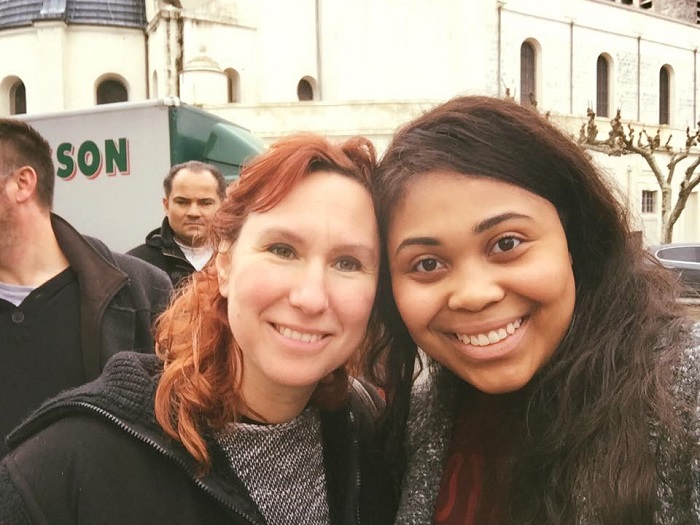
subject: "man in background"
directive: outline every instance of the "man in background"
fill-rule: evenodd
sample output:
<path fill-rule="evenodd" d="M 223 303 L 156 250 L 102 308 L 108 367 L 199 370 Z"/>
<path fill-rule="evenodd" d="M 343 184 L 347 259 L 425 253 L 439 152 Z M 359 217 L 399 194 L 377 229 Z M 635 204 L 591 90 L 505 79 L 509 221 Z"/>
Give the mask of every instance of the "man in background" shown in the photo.
<path fill-rule="evenodd" d="M 195 271 L 200 271 L 213 255 L 213 248 L 206 244 L 206 228 L 225 196 L 226 181 L 219 169 L 212 165 L 197 161 L 189 161 L 172 167 L 166 176 L 163 183 L 165 196 L 163 200 L 165 215 L 162 225 L 148 234 L 143 244 L 127 252 L 160 268 L 168 274 L 173 284 L 177 285 Z"/>
<path fill-rule="evenodd" d="M 122 350 L 153 352 L 152 322 L 166 305 L 172 290 L 171 282 L 162 271 L 135 258 L 112 252 L 99 240 L 83 236 L 64 220 L 52 212 L 55 175 L 49 143 L 27 123 L 10 119 L 0 119 L 0 457 L 8 453 L 3 438 L 17 423 L 45 400 L 62 390 L 80 385 L 97 377 L 110 356 Z"/>

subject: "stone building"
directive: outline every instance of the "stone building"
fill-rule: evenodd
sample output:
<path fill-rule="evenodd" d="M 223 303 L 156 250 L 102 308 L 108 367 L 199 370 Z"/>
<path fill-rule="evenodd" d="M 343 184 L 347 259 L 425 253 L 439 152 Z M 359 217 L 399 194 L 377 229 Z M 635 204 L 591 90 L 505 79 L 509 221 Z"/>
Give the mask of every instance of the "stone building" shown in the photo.
<path fill-rule="evenodd" d="M 4 0 L 0 5 L 0 115 L 78 109 L 104 102 L 176 96 L 249 128 L 268 142 L 296 130 L 314 130 L 339 138 L 355 134 L 368 135 L 382 150 L 397 126 L 435 104 L 458 94 L 510 95 L 525 104 L 534 103 L 574 135 L 585 120 L 587 106 L 597 111 L 600 131 L 606 134 L 609 120 L 619 108 L 625 121 L 667 137 L 673 133 L 673 145 L 682 146 L 686 126 L 694 127 L 699 118 L 698 51 L 700 44 L 698 2 L 683 0 L 505 0 L 151 0 Z M 613 158 L 597 156 L 599 163 L 618 183 L 648 244 L 659 242 L 660 191 L 653 176 L 640 157 Z M 696 190 L 675 230 L 674 240 L 700 240 L 700 196 Z"/>

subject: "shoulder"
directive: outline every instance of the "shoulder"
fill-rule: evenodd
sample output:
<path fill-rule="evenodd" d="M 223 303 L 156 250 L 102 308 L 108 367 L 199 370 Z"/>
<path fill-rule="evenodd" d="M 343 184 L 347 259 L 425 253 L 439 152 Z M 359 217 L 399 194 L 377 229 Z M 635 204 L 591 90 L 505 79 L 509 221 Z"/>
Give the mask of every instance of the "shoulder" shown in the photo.
<path fill-rule="evenodd" d="M 129 281 L 126 287 L 119 291 L 119 299 L 115 298 L 115 304 L 126 304 L 130 308 L 143 309 L 148 310 L 152 313 L 161 312 L 166 308 L 172 296 L 173 286 L 168 274 L 161 269 L 149 263 L 135 257 L 125 254 L 113 253 L 116 266 L 128 276 Z"/>
<path fill-rule="evenodd" d="M 0 492 L 3 499 L 13 503 L 13 508 L 4 509 L 0 516 L 2 524 L 11 516 L 13 520 L 23 517 L 28 522 L 49 523 L 53 520 L 67 522 L 72 513 L 70 507 L 73 494 L 80 483 L 80 478 L 88 465 L 93 464 L 90 468 L 97 470 L 103 467 L 99 451 L 103 451 L 104 459 L 110 459 L 119 454 L 120 448 L 114 442 L 116 431 L 94 417 L 82 416 L 71 416 L 52 423 L 11 451 L 0 464 L 1 481 Z M 23 521 L 8 521 L 8 523 L 23 523 Z M 110 450 L 110 454 L 104 454 L 104 450 Z"/>
<path fill-rule="evenodd" d="M 91 247 L 105 259 L 127 274 L 133 280 L 148 279 L 150 283 L 169 282 L 169 278 L 165 272 L 159 268 L 135 256 L 112 251 L 107 245 L 100 240 L 96 238 L 88 236 L 82 236 Z"/>
<path fill-rule="evenodd" d="M 673 515 L 678 522 L 689 523 L 692 515 L 696 521 L 700 515 L 700 325 L 695 325 L 688 339 L 688 343 L 682 350 L 675 367 L 672 382 L 672 394 L 682 428 L 678 428 L 679 434 L 673 433 L 656 421 L 652 422 L 651 439 L 657 460 L 657 471 L 659 475 L 659 483 L 657 489 L 660 505 L 660 516 L 665 523 Z M 686 512 L 681 519 L 679 512 Z"/>
<path fill-rule="evenodd" d="M 121 422 L 121 426 L 133 425 L 143 429 L 156 428 L 154 414 L 154 401 L 158 380 L 162 371 L 162 362 L 156 355 L 125 351 L 116 354 L 108 360 L 101 374 L 92 381 L 62 392 L 45 402 L 28 418 L 7 436 L 6 441 L 10 447 L 17 448 L 34 436 L 53 426 L 56 422 L 83 414 L 98 415 L 115 422 Z"/>
<path fill-rule="evenodd" d="M 29 473 L 42 477 L 55 469 L 59 472 L 65 471 L 65 466 L 83 463 L 87 465 L 103 463 L 105 459 L 103 456 L 114 456 L 117 450 L 132 446 L 134 439 L 116 425 L 110 422 L 106 418 L 82 412 L 76 412 L 51 422 L 41 430 L 30 436 L 8 455 L 17 465 L 26 466 L 32 465 Z M 36 472 L 37 468 L 46 471 L 43 475 Z M 104 450 L 110 450 L 110 454 L 104 454 Z"/>
<path fill-rule="evenodd" d="M 167 508 L 177 503 L 167 501 L 168 495 L 179 494 L 178 504 L 192 492 L 188 473 L 165 454 L 102 416 L 89 414 L 72 414 L 49 425 L 6 456 L 0 466 L 6 475 L 5 486 L 0 488 L 17 501 L 21 500 L 33 516 L 46 516 L 45 523 L 62 523 L 77 522 L 75 505 L 79 506 L 84 522 L 119 523 L 135 522 L 134 513 L 146 506 L 161 518 L 168 515 Z M 144 484 L 148 484 L 150 492 L 144 493 Z"/>
<path fill-rule="evenodd" d="M 160 251 L 157 247 L 144 243 L 133 248 L 127 252 L 128 255 L 136 257 L 140 259 L 148 260 L 162 253 Z"/>
<path fill-rule="evenodd" d="M 168 275 L 161 269 L 148 262 L 129 254 L 113 253 L 113 256 L 117 265 L 134 280 L 138 281 L 142 280 L 146 280 L 151 284 L 161 283 L 167 287 L 171 287 Z"/>
<path fill-rule="evenodd" d="M 682 351 L 675 371 L 674 384 L 674 393 L 676 398 L 693 408 L 700 411 L 700 322 L 694 325 L 690 335 L 689 343 Z"/>
<path fill-rule="evenodd" d="M 77 483 L 79 477 L 90 471 L 104 470 L 110 464 L 109 469 L 113 469 L 128 457 L 146 456 L 139 449 L 139 442 L 117 426 L 105 418 L 87 413 L 73 413 L 52 422 L 36 433 L 30 436 L 19 446 L 11 451 L 3 460 L 12 478 L 21 479 L 27 486 L 55 490 L 62 486 Z"/>
<path fill-rule="evenodd" d="M 104 258 L 113 263 L 114 261 L 113 253 L 104 242 L 97 238 L 86 235 L 80 235 L 92 248 Z"/>
<path fill-rule="evenodd" d="M 141 244 L 130 250 L 126 253 L 139 256 L 144 255 L 152 255 L 161 253 L 164 245 L 164 234 L 163 227 L 155 229 L 148 233 L 143 244 Z"/>

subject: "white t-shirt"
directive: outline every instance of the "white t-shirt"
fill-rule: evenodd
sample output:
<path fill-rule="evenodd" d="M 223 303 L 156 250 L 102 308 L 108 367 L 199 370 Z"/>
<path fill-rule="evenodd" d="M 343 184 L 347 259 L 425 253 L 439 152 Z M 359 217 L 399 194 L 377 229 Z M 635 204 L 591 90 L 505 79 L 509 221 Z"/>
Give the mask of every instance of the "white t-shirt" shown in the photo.
<path fill-rule="evenodd" d="M 186 246 L 175 240 L 176 244 L 180 247 L 187 260 L 191 263 L 195 270 L 199 271 L 203 268 L 213 255 L 213 249 L 208 246 L 194 247 Z"/>
<path fill-rule="evenodd" d="M 36 287 L 34 286 L 25 286 L 8 284 L 0 282 L 0 299 L 3 299 L 9 302 L 15 306 L 19 306 L 24 300 Z"/>

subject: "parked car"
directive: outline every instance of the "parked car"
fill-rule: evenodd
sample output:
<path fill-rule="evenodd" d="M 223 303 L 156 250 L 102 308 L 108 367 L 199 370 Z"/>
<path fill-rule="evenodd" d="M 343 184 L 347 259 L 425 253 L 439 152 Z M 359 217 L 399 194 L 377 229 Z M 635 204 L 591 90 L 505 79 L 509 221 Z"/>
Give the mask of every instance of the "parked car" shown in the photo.
<path fill-rule="evenodd" d="M 688 294 L 689 296 L 700 298 L 700 243 L 674 243 L 649 247 L 648 251 L 664 266 L 671 269 L 679 274 L 679 278 L 689 287 Z"/>

